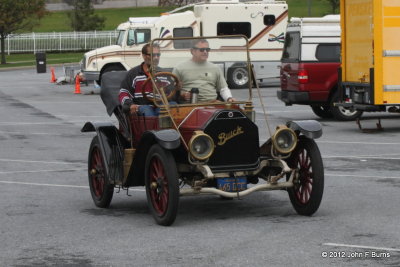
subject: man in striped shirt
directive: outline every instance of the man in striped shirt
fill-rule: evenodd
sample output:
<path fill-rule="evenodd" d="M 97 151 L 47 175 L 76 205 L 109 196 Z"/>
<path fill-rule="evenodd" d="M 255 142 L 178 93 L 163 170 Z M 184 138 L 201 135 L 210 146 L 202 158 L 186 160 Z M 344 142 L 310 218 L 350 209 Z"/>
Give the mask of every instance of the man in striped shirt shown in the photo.
<path fill-rule="evenodd" d="M 151 102 L 144 98 L 142 92 L 142 88 L 144 83 L 150 75 L 151 57 L 153 55 L 153 65 L 157 67 L 159 62 L 160 56 L 160 48 L 156 45 L 153 44 L 153 52 L 151 56 L 151 47 L 150 44 L 145 44 L 142 49 L 142 55 L 144 62 L 128 71 L 126 78 L 122 81 L 120 90 L 119 95 L 119 100 L 124 110 L 129 110 L 135 112 L 137 112 L 141 115 L 146 116 L 158 116 L 159 110 L 154 107 Z M 144 92 L 150 96 L 152 95 L 151 86 Z"/>

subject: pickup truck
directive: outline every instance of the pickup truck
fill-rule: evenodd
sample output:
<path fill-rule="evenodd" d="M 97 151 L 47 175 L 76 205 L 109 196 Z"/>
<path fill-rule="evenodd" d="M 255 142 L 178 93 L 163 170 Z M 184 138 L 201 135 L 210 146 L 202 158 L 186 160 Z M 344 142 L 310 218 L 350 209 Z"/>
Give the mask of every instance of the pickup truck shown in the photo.
<path fill-rule="evenodd" d="M 338 69 L 340 66 L 340 19 L 339 15 L 328 15 L 321 18 L 292 18 L 288 25 L 285 40 L 284 49 L 281 60 L 280 74 L 281 90 L 277 92 L 277 97 L 287 105 L 299 104 L 309 105 L 314 113 L 321 118 L 333 118 L 344 121 L 353 120 L 361 116 L 362 112 L 349 108 L 333 106 L 333 103 L 337 102 L 340 98 L 338 87 Z"/>

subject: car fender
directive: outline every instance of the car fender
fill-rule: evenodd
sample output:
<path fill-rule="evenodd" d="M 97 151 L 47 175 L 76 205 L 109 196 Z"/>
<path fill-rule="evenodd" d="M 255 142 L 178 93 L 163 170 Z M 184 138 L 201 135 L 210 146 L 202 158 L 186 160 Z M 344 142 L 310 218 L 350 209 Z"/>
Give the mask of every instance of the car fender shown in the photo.
<path fill-rule="evenodd" d="M 124 148 L 128 146 L 128 142 L 118 130 L 111 122 L 86 122 L 84 126 L 82 127 L 81 132 L 96 132 L 99 140 L 100 145 L 100 149 L 103 156 L 106 172 L 110 179 L 116 179 L 116 177 L 110 177 L 110 170 L 112 161 L 122 163 Z M 119 158 L 120 162 L 115 158 Z M 123 177 L 118 177 L 120 180 Z M 117 168 L 119 166 L 114 166 Z M 111 182 L 115 182 L 114 180 Z"/>
<path fill-rule="evenodd" d="M 316 139 L 322 136 L 322 126 L 318 121 L 312 120 L 302 120 L 300 121 L 290 121 L 286 123 L 288 127 L 296 132 L 299 132 L 308 138 L 312 139 Z"/>
<path fill-rule="evenodd" d="M 127 179 L 126 186 L 140 186 L 144 185 L 144 168 L 147 156 L 148 151 L 150 150 L 151 146 L 157 143 L 163 148 L 168 150 L 172 150 L 176 149 L 181 146 L 180 135 L 176 130 L 172 129 L 163 129 L 161 130 L 153 130 L 144 132 L 137 147 L 133 161 L 130 170 L 130 174 Z"/>

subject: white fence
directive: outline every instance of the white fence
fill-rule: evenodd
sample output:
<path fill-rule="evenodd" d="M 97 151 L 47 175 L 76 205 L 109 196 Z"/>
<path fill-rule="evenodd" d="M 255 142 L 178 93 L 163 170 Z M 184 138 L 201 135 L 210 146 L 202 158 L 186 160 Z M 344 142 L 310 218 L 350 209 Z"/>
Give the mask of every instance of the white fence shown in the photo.
<path fill-rule="evenodd" d="M 6 39 L 5 46 L 5 50 L 8 54 L 15 53 L 35 53 L 39 51 L 47 52 L 52 51 L 85 51 L 109 45 L 115 44 L 118 33 L 117 31 L 92 31 L 90 32 L 70 32 L 36 33 L 23 34 L 9 35 Z"/>

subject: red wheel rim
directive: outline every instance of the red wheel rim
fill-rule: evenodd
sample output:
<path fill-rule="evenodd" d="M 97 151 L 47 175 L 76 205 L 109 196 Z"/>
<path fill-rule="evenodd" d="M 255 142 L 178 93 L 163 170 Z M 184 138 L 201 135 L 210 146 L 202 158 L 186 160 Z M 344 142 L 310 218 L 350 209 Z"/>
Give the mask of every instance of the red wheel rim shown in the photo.
<path fill-rule="evenodd" d="M 97 147 L 95 147 L 92 152 L 91 170 L 90 174 L 93 190 L 94 193 L 97 198 L 101 198 L 103 196 L 104 190 L 105 178 L 104 173 L 104 169 L 100 151 Z M 95 170 L 95 172 L 92 171 Z"/>
<path fill-rule="evenodd" d="M 294 188 L 295 196 L 300 203 L 305 204 L 310 200 L 313 184 L 313 174 L 311 162 L 311 159 L 307 151 L 304 149 L 298 153 L 298 157 L 296 161 L 296 165 L 299 171 L 299 175 L 298 179 L 294 183 Z"/>
<path fill-rule="evenodd" d="M 161 161 L 158 157 L 153 157 L 151 160 L 149 168 L 150 168 L 149 173 L 149 187 L 152 204 L 154 208 L 158 215 L 162 216 L 166 212 L 168 205 L 168 199 L 169 193 L 168 182 L 165 171 L 164 167 Z"/>

